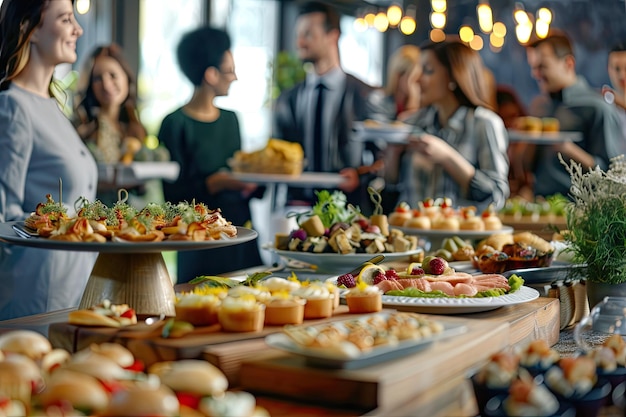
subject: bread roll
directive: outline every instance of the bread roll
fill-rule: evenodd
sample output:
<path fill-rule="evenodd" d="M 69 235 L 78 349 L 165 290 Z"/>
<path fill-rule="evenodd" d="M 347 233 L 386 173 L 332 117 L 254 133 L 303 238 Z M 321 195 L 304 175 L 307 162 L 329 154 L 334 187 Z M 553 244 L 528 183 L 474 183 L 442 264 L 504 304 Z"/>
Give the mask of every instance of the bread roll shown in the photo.
<path fill-rule="evenodd" d="M 545 117 L 543 118 L 542 119 L 542 126 L 543 132 L 558 132 L 560 129 L 560 123 L 558 119 L 549 117 Z"/>
<path fill-rule="evenodd" d="M 119 390 L 113 394 L 107 407 L 99 416 L 103 417 L 148 416 L 171 417 L 180 416 L 180 406 L 177 398 L 170 388 L 162 385 L 156 386 L 146 383 L 138 383 L 125 390 Z"/>
<path fill-rule="evenodd" d="M 52 350 L 51 344 L 46 337 L 32 330 L 15 330 L 4 334 L 0 335 L 0 351 L 7 352 L 18 353 L 28 357 L 34 360 L 39 360 L 46 354 Z"/>
<path fill-rule="evenodd" d="M 45 389 L 39 396 L 39 400 L 44 407 L 58 404 L 64 402 L 70 403 L 74 409 L 85 410 L 91 413 L 96 413 L 107 407 L 109 401 L 108 394 L 101 383 L 95 378 L 89 375 L 77 372 L 64 370 L 55 372 L 47 383 Z"/>
<path fill-rule="evenodd" d="M 176 392 L 183 392 L 192 393 L 204 396 L 221 396 L 228 388 L 228 381 L 223 373 L 216 367 L 205 361 L 189 359 L 187 360 L 160 362 L 154 364 L 148 370 L 149 374 L 154 374 L 158 376 L 163 384 L 169 387 Z"/>
<path fill-rule="evenodd" d="M 76 325 L 81 325 L 99 327 L 122 327 L 122 323 L 114 318 L 104 315 L 92 310 L 82 309 L 84 310 L 77 310 L 73 311 L 68 314 L 68 323 Z"/>
<path fill-rule="evenodd" d="M 520 233 L 516 233 L 513 237 L 515 243 L 523 243 L 535 248 L 540 251 L 544 253 L 549 253 L 554 251 L 554 247 L 550 243 L 538 236 L 532 233 L 528 232 L 522 232 Z"/>
<path fill-rule="evenodd" d="M 477 252 L 484 246 L 488 246 L 493 248 L 498 251 L 502 251 L 503 247 L 508 244 L 512 244 L 515 243 L 513 237 L 512 233 L 497 233 L 499 234 L 494 234 L 479 243 L 476 248 Z"/>

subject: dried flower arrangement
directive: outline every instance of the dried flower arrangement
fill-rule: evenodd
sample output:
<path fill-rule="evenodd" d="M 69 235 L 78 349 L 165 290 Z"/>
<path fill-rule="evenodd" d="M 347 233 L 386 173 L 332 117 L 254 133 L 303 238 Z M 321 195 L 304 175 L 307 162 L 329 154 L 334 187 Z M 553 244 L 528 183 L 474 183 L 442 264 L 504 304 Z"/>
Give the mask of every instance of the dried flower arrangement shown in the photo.
<path fill-rule="evenodd" d="M 611 284 L 626 283 L 626 158 L 622 155 L 612 158 L 608 170 L 604 171 L 598 167 L 584 171 L 581 165 L 574 161 L 565 162 L 559 154 L 560 160 L 570 175 L 571 179 L 570 196 L 573 200 L 566 206 L 566 221 L 568 232 L 565 237 L 576 262 L 587 264 L 587 281 Z"/>

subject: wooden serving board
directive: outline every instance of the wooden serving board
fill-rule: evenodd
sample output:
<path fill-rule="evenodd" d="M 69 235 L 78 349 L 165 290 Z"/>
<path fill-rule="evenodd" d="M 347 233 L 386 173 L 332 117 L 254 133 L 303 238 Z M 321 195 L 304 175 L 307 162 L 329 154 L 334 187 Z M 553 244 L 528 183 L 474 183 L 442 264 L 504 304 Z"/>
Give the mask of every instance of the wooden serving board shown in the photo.
<path fill-rule="evenodd" d="M 228 376 L 232 385 L 237 382 L 239 365 L 243 359 L 255 358 L 262 352 L 270 349 L 264 342 L 265 336 L 282 331 L 282 326 L 265 326 L 262 331 L 250 333 L 223 332 L 220 326 L 198 327 L 191 333 L 179 338 L 164 338 L 160 337 L 161 326 L 157 326 L 153 329 L 142 324 L 119 329 L 115 328 L 76 326 L 63 321 L 49 324 L 48 337 L 54 348 L 62 348 L 74 353 L 94 343 L 115 342 L 126 347 L 147 366 L 162 361 L 203 358 L 217 366 Z M 315 324 L 337 320 L 343 320 L 354 315 L 348 313 L 348 307 L 340 304 L 331 318 L 319 320 L 306 320 L 306 324 Z"/>
<path fill-rule="evenodd" d="M 434 343 L 426 349 L 403 358 L 355 370 L 337 370 L 308 367 L 304 358 L 289 354 L 244 362 L 241 367 L 240 381 L 242 389 L 255 393 L 277 395 L 304 402 L 311 401 L 329 406 L 341 406 L 357 409 L 364 412 L 379 408 L 391 408 L 416 397 L 419 393 L 447 380 L 450 376 L 466 369 L 468 365 L 487 358 L 508 345 L 508 326 L 504 323 L 495 326 L 489 323 L 477 321 L 468 323 L 467 333 Z M 463 319 L 433 316 L 444 321 L 463 322 Z"/>
<path fill-rule="evenodd" d="M 280 396 L 299 401 L 320 403 L 329 406 L 341 406 L 358 409 L 363 412 L 373 412 L 377 415 L 391 415 L 404 404 L 415 410 L 405 415 L 431 415 L 418 412 L 429 407 L 441 407 L 448 401 L 436 390 L 439 385 L 455 380 L 460 384 L 474 369 L 492 354 L 509 346 L 526 343 L 535 339 L 545 339 L 551 345 L 558 341 L 559 329 L 559 303 L 557 299 L 541 298 L 533 301 L 512 307 L 506 307 L 488 312 L 454 316 L 431 316 L 431 318 L 447 323 L 462 323 L 467 326 L 467 333 L 437 342 L 423 350 L 402 358 L 356 370 L 324 369 L 307 366 L 305 358 L 286 353 L 277 356 L 246 360 L 241 364 L 240 383 L 242 389 L 260 394 Z"/>

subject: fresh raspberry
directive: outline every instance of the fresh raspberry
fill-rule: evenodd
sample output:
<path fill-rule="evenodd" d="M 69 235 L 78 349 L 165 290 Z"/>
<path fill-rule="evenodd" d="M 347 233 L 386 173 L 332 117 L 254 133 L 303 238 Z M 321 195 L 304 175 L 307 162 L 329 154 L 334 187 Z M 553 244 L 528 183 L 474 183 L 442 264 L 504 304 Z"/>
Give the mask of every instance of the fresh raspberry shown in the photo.
<path fill-rule="evenodd" d="M 373 285 L 375 285 L 381 282 L 382 281 L 387 280 L 389 279 L 385 276 L 387 275 L 381 271 L 377 271 L 374 277 L 373 281 Z"/>
<path fill-rule="evenodd" d="M 353 288 L 356 286 L 356 282 L 355 278 L 352 274 L 348 273 L 343 275 L 342 275 L 337 278 L 337 285 L 340 286 L 344 286 L 347 288 Z"/>
<path fill-rule="evenodd" d="M 386 278 L 390 280 L 394 280 L 398 279 L 398 276 L 397 271 L 393 269 L 390 269 L 385 272 L 385 274 Z"/>
<path fill-rule="evenodd" d="M 358 224 L 362 230 L 366 230 L 367 228 L 370 224 L 368 220 L 364 218 L 360 218 L 355 221 Z"/>
<path fill-rule="evenodd" d="M 429 267 L 431 274 L 436 275 L 442 275 L 445 271 L 446 267 L 448 266 L 447 262 L 443 259 L 438 257 L 436 257 L 429 262 Z"/>
<path fill-rule="evenodd" d="M 411 275 L 424 275 L 425 273 L 424 269 L 420 268 L 413 268 L 410 274 Z"/>

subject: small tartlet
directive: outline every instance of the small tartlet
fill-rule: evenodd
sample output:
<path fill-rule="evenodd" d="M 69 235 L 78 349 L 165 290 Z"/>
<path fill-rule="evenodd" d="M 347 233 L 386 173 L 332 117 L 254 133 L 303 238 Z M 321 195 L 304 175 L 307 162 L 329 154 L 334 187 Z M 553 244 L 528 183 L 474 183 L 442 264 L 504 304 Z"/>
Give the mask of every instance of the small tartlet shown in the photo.
<path fill-rule="evenodd" d="M 356 286 L 345 293 L 346 302 L 350 313 L 370 313 L 377 312 L 382 310 L 382 293 L 379 288 L 367 284 L 361 281 L 359 281 Z"/>
<path fill-rule="evenodd" d="M 244 294 L 239 296 L 228 296 L 224 299 L 218 312 L 218 320 L 224 331 L 235 332 L 254 332 L 262 330 L 265 317 L 265 310 L 266 306 L 258 301 L 252 294 Z"/>

